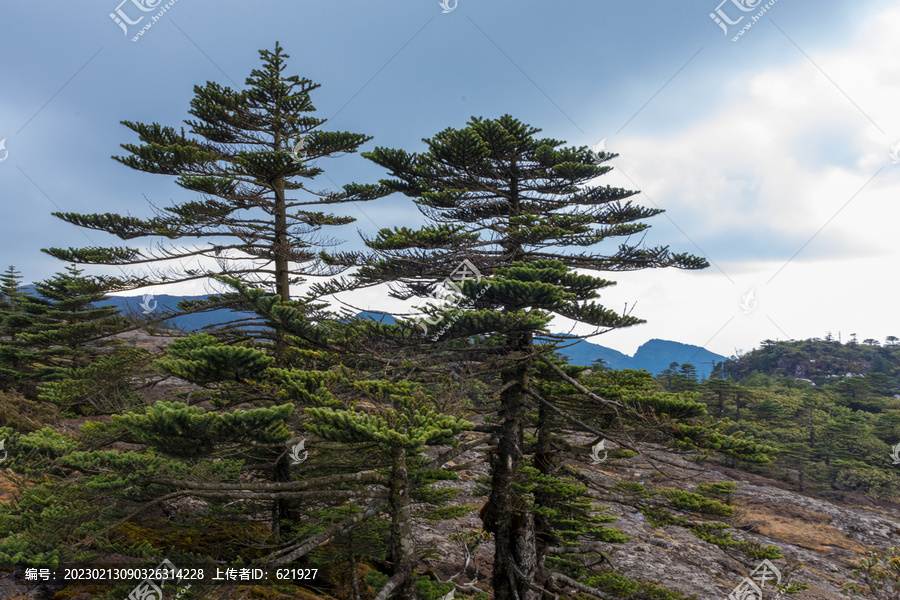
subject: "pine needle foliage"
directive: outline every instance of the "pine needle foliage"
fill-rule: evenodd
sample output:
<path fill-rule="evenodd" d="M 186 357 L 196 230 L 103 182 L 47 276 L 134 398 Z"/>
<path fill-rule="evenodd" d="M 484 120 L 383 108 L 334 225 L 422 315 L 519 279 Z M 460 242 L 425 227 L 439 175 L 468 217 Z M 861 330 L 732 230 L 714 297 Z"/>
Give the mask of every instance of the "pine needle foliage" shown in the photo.
<path fill-rule="evenodd" d="M 355 152 L 371 138 L 363 134 L 324 130 L 325 119 L 316 117 L 311 95 L 320 86 L 309 79 L 287 74 L 288 55 L 277 41 L 273 50 L 260 50 L 261 66 L 253 70 L 240 91 L 214 82 L 195 86 L 185 129 L 131 121 L 121 121 L 140 141 L 121 145 L 128 154 L 112 158 L 137 171 L 174 177 L 177 185 L 201 199 L 181 201 L 167 207 L 153 207 L 154 216 L 145 218 L 115 214 L 53 213 L 62 220 L 83 228 L 106 232 L 126 241 L 160 237 L 169 242 L 142 249 L 126 246 L 75 248 L 48 248 L 43 251 L 65 261 L 83 264 L 128 266 L 151 265 L 149 273 L 134 273 L 109 281 L 123 291 L 163 283 L 178 283 L 222 274 L 260 285 L 288 300 L 292 283 L 300 282 L 303 275 L 335 273 L 334 268 L 322 265 L 316 255 L 320 249 L 337 243 L 321 230 L 354 222 L 353 218 L 326 212 L 334 205 L 372 200 L 387 192 L 377 185 L 348 184 L 338 191 L 320 190 L 315 183 L 324 172 L 319 160 Z M 180 240 L 197 240 L 194 244 L 181 245 Z M 236 303 L 238 296 L 233 295 L 225 299 Z"/>
<path fill-rule="evenodd" d="M 11 267 L 0 283 L 0 389 L 18 389 L 31 398 L 37 397 L 41 383 L 62 380 L 71 375 L 71 370 L 83 368 L 95 362 L 119 342 L 109 338 L 128 326 L 116 307 L 101 304 L 107 297 L 108 281 L 101 277 L 85 277 L 81 269 L 72 264 L 63 272 L 36 283 L 33 290 L 26 291 L 19 283 L 20 278 Z"/>
<path fill-rule="evenodd" d="M 485 528 L 495 534 L 494 593 L 497 600 L 526 597 L 533 592 L 529 575 L 542 560 L 520 550 L 534 537 L 529 530 L 531 520 L 513 489 L 526 484 L 518 470 L 523 458 L 523 429 L 536 347 L 533 336 L 545 332 L 554 314 L 596 327 L 598 332 L 640 324 L 641 319 L 609 310 L 597 302 L 599 292 L 615 282 L 574 270 L 619 271 L 668 267 L 699 269 L 708 265 L 704 258 L 670 252 L 667 247 L 648 248 L 629 240 L 649 227 L 642 221 L 662 211 L 642 207 L 629 200 L 636 192 L 594 184 L 595 179 L 609 172 L 612 154 L 595 155 L 586 147 L 567 147 L 563 141 L 536 135 L 541 131 L 506 114 L 496 119 L 473 118 L 461 129 L 448 128 L 425 141 L 425 153 L 379 147 L 363 155 L 387 170 L 392 178 L 381 182 L 389 189 L 409 196 L 429 221 L 422 229 L 385 228 L 366 240 L 370 254 L 342 253 L 327 258 L 335 265 L 362 265 L 357 274 L 358 286 L 390 282 L 393 296 L 403 299 L 426 298 L 451 282 L 458 298 L 448 307 L 424 307 L 425 318 L 418 323 L 437 346 L 445 365 L 479 362 L 484 372 L 499 373 L 501 417 L 492 464 L 491 498 L 484 514 Z M 600 243 L 624 239 L 611 254 L 596 250 Z M 470 347 L 481 346 L 481 357 Z"/>

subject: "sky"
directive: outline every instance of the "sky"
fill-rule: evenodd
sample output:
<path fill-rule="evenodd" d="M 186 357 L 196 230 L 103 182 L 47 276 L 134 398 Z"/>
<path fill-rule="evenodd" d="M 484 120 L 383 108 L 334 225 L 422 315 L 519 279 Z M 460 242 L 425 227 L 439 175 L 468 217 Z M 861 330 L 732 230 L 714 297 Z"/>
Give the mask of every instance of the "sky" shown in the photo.
<path fill-rule="evenodd" d="M 362 150 L 383 146 L 422 152 L 422 140 L 448 127 L 462 127 L 471 116 L 496 117 L 508 113 L 571 145 L 598 145 L 619 154 L 598 184 L 641 191 L 633 200 L 666 212 L 647 221 L 646 243 L 706 257 L 711 266 L 701 271 L 658 270 L 604 274 L 618 285 L 602 293 L 602 304 L 647 320 L 645 324 L 596 336 L 592 341 L 630 354 L 652 337 L 694 344 L 726 356 L 756 348 L 761 341 L 856 335 L 860 341 L 900 334 L 900 322 L 894 313 L 900 248 L 895 234 L 900 217 L 900 8 L 888 1 L 784 0 L 603 0 L 521 1 L 429 0 L 393 2 L 265 0 L 253 4 L 228 0 L 100 0 L 88 3 L 4 3 L 0 13 L 0 265 L 14 264 L 30 282 L 42 279 L 66 267 L 40 248 L 122 245 L 109 234 L 79 229 L 51 215 L 53 211 L 151 216 L 148 201 L 163 205 L 195 199 L 169 177 L 136 172 L 109 158 L 137 139 L 120 121 L 155 122 L 180 128 L 196 86 L 211 80 L 238 89 L 259 61 L 258 51 L 280 42 L 290 56 L 288 71 L 322 84 L 311 96 L 326 129 L 359 132 L 375 137 Z M 359 220 L 336 233 L 348 249 L 362 248 L 359 235 L 425 222 L 408 197 L 393 196 L 344 211 Z M 376 181 L 387 173 L 356 154 L 328 160 L 322 187 Z M 402 314 L 408 306 L 376 289 L 346 300 L 359 308 Z M 201 294 L 210 290 L 197 282 L 157 293 Z M 590 330 L 557 318 L 550 328 L 584 334 Z M 597 248 L 614 252 L 617 241 Z"/>

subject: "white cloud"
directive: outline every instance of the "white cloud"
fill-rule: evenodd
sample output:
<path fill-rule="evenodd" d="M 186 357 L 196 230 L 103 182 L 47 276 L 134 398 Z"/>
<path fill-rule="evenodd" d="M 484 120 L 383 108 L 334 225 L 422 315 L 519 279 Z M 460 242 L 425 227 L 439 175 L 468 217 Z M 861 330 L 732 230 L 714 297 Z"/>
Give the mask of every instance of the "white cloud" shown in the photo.
<path fill-rule="evenodd" d="M 896 200 L 900 168 L 887 155 L 900 138 L 900 112 L 895 108 L 900 86 L 900 10 L 892 8 L 865 20 L 847 44 L 821 52 L 806 52 L 834 83 L 800 52 L 784 52 L 784 64 L 765 66 L 755 73 L 737 73 L 719 110 L 681 130 L 660 136 L 627 137 L 614 140 L 618 170 L 603 178 L 603 184 L 643 189 L 637 201 L 667 209 L 667 216 L 727 274 L 726 278 L 715 266 L 701 273 L 666 271 L 614 274 L 619 286 L 603 296 L 610 308 L 637 301 L 636 315 L 649 320 L 647 325 L 604 335 L 594 341 L 629 353 L 652 336 L 708 346 L 712 350 L 729 356 L 737 348 L 750 349 L 764 339 L 822 337 L 827 330 L 859 333 L 860 339 L 896 334 L 887 321 L 894 309 L 898 256 L 896 228 L 900 220 L 900 204 Z M 660 216 L 650 221 L 674 250 L 699 251 Z M 752 288 L 760 306 L 749 315 L 742 312 L 739 299 Z"/>
<path fill-rule="evenodd" d="M 900 28 L 900 10 L 892 9 L 867 22 L 851 43 L 828 53 L 809 55 L 840 86 L 840 90 L 800 52 L 788 64 L 768 67 L 755 74 L 737 74 L 729 85 L 730 93 L 716 113 L 689 128 L 661 137 L 624 137 L 615 141 L 620 172 L 604 177 L 604 183 L 640 188 L 703 248 L 716 255 L 715 245 L 724 234 L 744 238 L 747 232 L 795 243 L 794 252 L 828 221 L 883 166 L 880 176 L 819 235 L 842 250 L 865 254 L 890 249 L 889 227 L 900 217 L 900 204 L 883 201 L 900 179 L 900 167 L 891 164 L 888 152 L 900 138 L 900 117 L 895 100 L 900 93 L 900 43 L 891 32 Z M 828 243 L 811 244 L 798 260 L 829 255 Z M 881 134 L 841 91 L 858 103 L 886 133 Z M 878 207 L 879 218 L 873 222 L 870 207 Z M 756 257 L 751 247 L 746 259 Z"/>
<path fill-rule="evenodd" d="M 648 324 L 600 336 L 591 340 L 630 353 L 652 337 L 698 344 L 724 355 L 756 346 L 764 339 L 822 337 L 829 331 L 881 339 L 900 333 L 894 318 L 898 254 L 895 231 L 900 221 L 896 190 L 900 182 L 900 165 L 892 165 L 887 153 L 900 139 L 900 36 L 900 7 L 875 14 L 860 17 L 856 30 L 843 42 L 836 40 L 825 50 L 805 49 L 809 59 L 783 38 L 778 38 L 780 64 L 758 62 L 740 72 L 723 58 L 702 84 L 727 90 L 718 109 L 676 132 L 666 123 L 665 135 L 623 136 L 608 140 L 610 149 L 621 154 L 615 171 L 602 179 L 601 183 L 644 190 L 635 200 L 667 209 L 667 214 L 728 276 L 714 267 L 698 273 L 670 270 L 610 274 L 620 285 L 603 293 L 602 302 L 614 310 L 638 302 L 633 314 L 648 320 Z M 387 298 L 383 290 L 368 290 L 354 298 L 354 305 L 373 310 L 401 312 L 403 303 Z M 649 222 L 664 235 L 660 239 L 677 251 L 699 252 L 662 215 Z M 741 298 L 752 289 L 759 306 L 749 314 L 742 311 Z M 388 215 L 378 211 L 371 214 L 379 223 Z M 391 220 L 403 208 L 391 206 Z M 561 319 L 554 329 L 567 329 Z M 642 117 L 652 116 L 653 104 Z"/>

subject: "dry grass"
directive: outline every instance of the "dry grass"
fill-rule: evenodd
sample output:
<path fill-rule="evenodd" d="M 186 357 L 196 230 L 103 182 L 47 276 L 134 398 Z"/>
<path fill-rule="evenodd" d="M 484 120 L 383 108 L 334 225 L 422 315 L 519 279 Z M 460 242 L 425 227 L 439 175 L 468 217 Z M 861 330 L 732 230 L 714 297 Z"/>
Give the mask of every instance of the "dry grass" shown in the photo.
<path fill-rule="evenodd" d="M 785 504 L 776 505 L 755 501 L 737 503 L 740 516 L 734 526 L 743 528 L 752 526 L 752 531 L 807 549 L 827 554 L 832 552 L 831 547 L 838 547 L 864 555 L 869 549 L 845 536 L 841 531 L 830 525 L 831 517 L 826 514 L 806 510 L 796 506 Z"/>
<path fill-rule="evenodd" d="M 5 504 L 9 502 L 15 498 L 17 492 L 17 488 L 9 478 L 4 470 L 0 470 L 0 503 Z"/>

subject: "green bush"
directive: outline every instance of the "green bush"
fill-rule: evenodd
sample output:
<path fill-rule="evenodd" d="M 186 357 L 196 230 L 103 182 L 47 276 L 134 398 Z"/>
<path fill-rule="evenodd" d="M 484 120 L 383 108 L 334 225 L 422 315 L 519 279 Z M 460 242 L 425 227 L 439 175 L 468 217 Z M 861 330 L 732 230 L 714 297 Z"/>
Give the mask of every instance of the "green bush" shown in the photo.
<path fill-rule="evenodd" d="M 896 499 L 900 494 L 900 476 L 894 473 L 872 468 L 854 468 L 839 471 L 833 483 L 833 488 L 842 491 L 850 491 L 877 498 Z"/>

